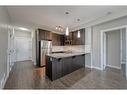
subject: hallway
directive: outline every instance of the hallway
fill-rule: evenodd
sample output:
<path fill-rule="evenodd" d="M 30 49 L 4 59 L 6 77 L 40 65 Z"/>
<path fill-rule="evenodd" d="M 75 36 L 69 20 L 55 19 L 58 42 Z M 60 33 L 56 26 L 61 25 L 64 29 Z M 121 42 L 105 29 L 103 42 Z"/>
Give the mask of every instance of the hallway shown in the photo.
<path fill-rule="evenodd" d="M 45 78 L 45 68 L 40 68 L 34 67 L 31 61 L 26 61 L 22 62 L 19 62 L 15 63 L 14 67 L 13 67 L 11 72 L 10 73 L 9 77 L 5 85 L 4 89 L 127 89 L 127 82 L 122 76 L 122 74 L 120 70 L 119 70 L 108 68 L 107 67 L 105 71 L 102 71 L 94 69 L 85 68 L 85 70 L 82 68 L 74 72 L 54 81 L 50 81 L 46 76 Z"/>

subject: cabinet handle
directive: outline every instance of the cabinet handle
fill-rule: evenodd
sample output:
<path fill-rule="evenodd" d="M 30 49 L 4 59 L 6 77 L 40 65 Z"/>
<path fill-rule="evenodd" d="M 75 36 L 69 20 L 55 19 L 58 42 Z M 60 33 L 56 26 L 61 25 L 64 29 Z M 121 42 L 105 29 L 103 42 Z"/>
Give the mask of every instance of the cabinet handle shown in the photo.
<path fill-rule="evenodd" d="M 72 58 L 75 58 L 77 56 L 72 56 Z"/>
<path fill-rule="evenodd" d="M 59 58 L 58 57 L 58 61 L 61 61 L 63 59 Z"/>
<path fill-rule="evenodd" d="M 54 59 L 50 58 L 50 62 L 51 61 Z"/>

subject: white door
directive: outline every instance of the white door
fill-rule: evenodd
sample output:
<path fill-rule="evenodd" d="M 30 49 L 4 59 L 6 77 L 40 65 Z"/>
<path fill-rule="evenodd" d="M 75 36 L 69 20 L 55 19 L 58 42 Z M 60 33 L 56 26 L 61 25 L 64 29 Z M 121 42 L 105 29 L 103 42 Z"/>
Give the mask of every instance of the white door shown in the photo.
<path fill-rule="evenodd" d="M 31 47 L 32 49 L 31 43 L 31 39 L 30 38 L 20 37 L 16 37 L 15 42 L 16 40 L 16 58 L 17 60 L 15 61 L 20 61 L 31 60 Z"/>

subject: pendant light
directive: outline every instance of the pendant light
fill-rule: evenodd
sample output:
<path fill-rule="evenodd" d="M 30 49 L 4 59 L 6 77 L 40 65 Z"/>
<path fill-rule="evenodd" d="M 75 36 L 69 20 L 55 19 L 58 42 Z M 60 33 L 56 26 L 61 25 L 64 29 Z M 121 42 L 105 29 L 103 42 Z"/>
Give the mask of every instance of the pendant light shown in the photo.
<path fill-rule="evenodd" d="M 66 33 L 65 33 L 67 37 L 69 34 L 69 29 L 67 25 L 66 29 Z M 70 12 L 65 12 L 66 15 L 70 14 L 68 13 Z"/>
<path fill-rule="evenodd" d="M 77 34 L 77 38 L 80 38 L 80 29 Z"/>
<path fill-rule="evenodd" d="M 66 36 L 70 35 L 69 34 L 69 30 L 67 26 L 66 28 Z"/>
<path fill-rule="evenodd" d="M 77 37 L 78 38 L 80 38 L 80 30 L 78 30 Z M 77 19 L 78 23 L 80 20 L 81 19 Z"/>

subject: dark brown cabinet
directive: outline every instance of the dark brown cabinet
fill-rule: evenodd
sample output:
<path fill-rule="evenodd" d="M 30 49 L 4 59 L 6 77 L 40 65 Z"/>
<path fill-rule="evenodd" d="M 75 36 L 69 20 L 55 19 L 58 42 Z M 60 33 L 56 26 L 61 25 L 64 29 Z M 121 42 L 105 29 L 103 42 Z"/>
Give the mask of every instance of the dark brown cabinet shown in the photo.
<path fill-rule="evenodd" d="M 41 29 L 38 29 L 38 34 L 35 36 L 38 36 L 38 40 L 52 40 L 52 45 L 55 46 L 71 45 L 85 45 L 85 27 L 84 29 L 80 29 L 80 38 L 77 37 L 78 31 L 76 31 L 70 32 L 68 36 L 64 35 L 60 35 L 60 34 L 53 33 L 49 31 Z"/>
<path fill-rule="evenodd" d="M 59 34 L 53 33 L 52 34 L 52 45 L 55 46 L 61 46 L 65 44 L 63 43 L 64 41 L 64 36 Z"/>
<path fill-rule="evenodd" d="M 70 32 L 68 36 L 65 35 L 65 40 L 64 41 L 65 45 L 85 45 L 85 29 L 81 29 L 79 30 L 80 32 L 80 38 L 77 37 L 78 33 L 78 29 L 77 31 Z"/>
<path fill-rule="evenodd" d="M 80 32 L 80 38 L 77 37 L 78 33 L 78 31 L 74 31 L 73 33 L 72 40 L 72 44 L 75 45 L 85 45 L 85 29 L 81 29 L 79 30 Z"/>
<path fill-rule="evenodd" d="M 69 35 L 68 36 L 64 35 L 65 36 L 64 43 L 66 45 L 72 45 L 73 36 L 73 32 L 69 32 Z"/>
<path fill-rule="evenodd" d="M 52 39 L 51 32 L 46 30 L 40 29 L 38 29 L 38 32 L 39 40 L 51 40 Z"/>
<path fill-rule="evenodd" d="M 54 58 L 47 56 L 46 57 L 46 74 L 51 80 L 55 80 L 68 74 L 80 68 L 85 67 L 85 54 L 83 55 L 79 55 L 70 57 L 62 58 Z"/>

